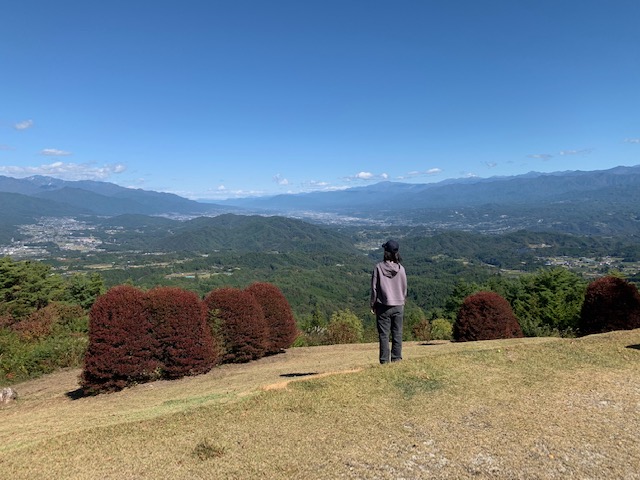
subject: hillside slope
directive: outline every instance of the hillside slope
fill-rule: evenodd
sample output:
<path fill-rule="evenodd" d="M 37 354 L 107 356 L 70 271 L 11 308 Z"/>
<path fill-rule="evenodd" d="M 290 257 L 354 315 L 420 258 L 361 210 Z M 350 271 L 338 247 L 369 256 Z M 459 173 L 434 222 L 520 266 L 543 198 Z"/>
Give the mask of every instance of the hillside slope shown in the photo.
<path fill-rule="evenodd" d="M 295 349 L 250 364 L 222 366 L 205 375 L 176 381 L 146 384 L 109 395 L 75 399 L 78 371 L 65 372 L 16 386 L 21 395 L 18 402 L 4 408 L 0 432 L 0 466 L 18 479 L 46 477 L 75 479 L 168 478 L 457 478 L 637 478 L 637 466 L 640 462 L 640 418 L 637 414 L 637 386 L 640 381 L 640 329 L 575 339 L 525 339 L 429 345 L 408 343 L 402 363 L 384 366 L 376 365 L 376 344 L 346 345 Z"/>

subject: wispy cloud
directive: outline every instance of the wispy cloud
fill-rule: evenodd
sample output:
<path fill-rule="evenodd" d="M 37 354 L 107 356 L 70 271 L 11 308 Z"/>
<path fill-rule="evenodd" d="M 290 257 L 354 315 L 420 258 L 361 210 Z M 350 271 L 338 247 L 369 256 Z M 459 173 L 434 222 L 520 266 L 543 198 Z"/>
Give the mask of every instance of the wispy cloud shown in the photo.
<path fill-rule="evenodd" d="M 34 123 L 33 120 L 25 120 L 14 124 L 14 128 L 17 130 L 26 130 L 32 127 L 33 127 Z"/>
<path fill-rule="evenodd" d="M 50 156 L 68 156 L 73 154 L 71 152 L 57 149 L 47 148 L 48 149 L 43 149 L 40 153 L 41 155 Z"/>
<path fill-rule="evenodd" d="M 317 181 L 313 180 L 309 182 L 310 186 L 320 188 L 322 188 L 330 186 L 330 185 L 328 182 L 324 181 Z"/>
<path fill-rule="evenodd" d="M 626 141 L 624 142 L 629 143 L 636 144 L 640 144 L 640 138 L 628 138 L 624 140 Z"/>
<path fill-rule="evenodd" d="M 587 155 L 593 152 L 594 148 L 585 148 L 583 149 L 579 149 L 563 150 L 557 153 L 559 154 L 557 155 L 564 156 Z M 547 161 L 553 158 L 554 156 L 553 154 L 543 153 L 541 154 L 533 154 L 527 155 L 527 157 L 540 160 Z"/>
<path fill-rule="evenodd" d="M 404 175 L 396 177 L 398 180 L 402 180 L 424 176 L 434 176 L 442 173 L 442 169 L 438 168 L 431 168 L 424 171 L 411 171 Z"/>
<path fill-rule="evenodd" d="M 485 162 L 486 166 L 491 169 L 491 168 L 495 168 L 497 165 L 497 163 L 495 162 Z"/>
<path fill-rule="evenodd" d="M 584 155 L 589 154 L 594 150 L 592 149 L 582 149 L 578 150 L 566 150 L 560 151 L 560 155 L 564 156 L 567 155 Z"/>
<path fill-rule="evenodd" d="M 531 154 L 526 156 L 529 156 L 527 157 L 545 161 L 550 160 L 554 156 L 550 154 Z"/>
<path fill-rule="evenodd" d="M 316 192 L 342 190 L 346 189 L 351 187 L 348 185 L 335 185 L 330 183 L 326 181 L 310 180 L 311 181 L 305 181 L 300 184 L 297 193 L 306 192 Z"/>
<path fill-rule="evenodd" d="M 54 162 L 54 163 L 36 166 L 0 166 L 0 173 L 20 178 L 35 175 L 51 176 L 66 180 L 105 180 L 113 175 L 124 172 L 127 167 L 123 164 L 110 164 L 99 166 L 92 163 L 85 163 L 81 164 L 60 162 Z"/>
<path fill-rule="evenodd" d="M 269 192 L 262 190 L 253 190 L 231 189 L 222 184 L 221 184 L 216 187 L 209 188 L 203 191 L 190 191 L 161 188 L 155 190 L 175 194 L 193 200 L 207 200 L 212 201 L 239 198 L 256 197 L 261 197 L 269 194 Z"/>
<path fill-rule="evenodd" d="M 273 181 L 279 185 L 284 186 L 289 185 L 289 183 L 288 179 L 284 178 L 279 174 L 275 174 L 277 175 L 273 176 Z"/>

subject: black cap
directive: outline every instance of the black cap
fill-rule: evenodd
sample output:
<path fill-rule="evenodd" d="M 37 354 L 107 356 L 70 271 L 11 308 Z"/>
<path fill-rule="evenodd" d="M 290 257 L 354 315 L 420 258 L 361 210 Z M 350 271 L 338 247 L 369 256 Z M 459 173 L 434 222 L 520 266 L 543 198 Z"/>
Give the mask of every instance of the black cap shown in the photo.
<path fill-rule="evenodd" d="M 390 240 L 381 246 L 387 251 L 393 253 L 397 253 L 399 249 L 399 243 L 394 240 Z"/>

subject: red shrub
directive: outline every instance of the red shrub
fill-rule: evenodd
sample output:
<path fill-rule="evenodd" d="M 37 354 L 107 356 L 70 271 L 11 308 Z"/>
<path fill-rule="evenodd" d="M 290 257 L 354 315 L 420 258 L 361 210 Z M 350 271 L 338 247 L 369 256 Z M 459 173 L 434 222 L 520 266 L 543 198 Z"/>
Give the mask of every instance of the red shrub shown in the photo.
<path fill-rule="evenodd" d="M 11 313 L 0 313 L 0 328 L 4 328 L 11 327 L 17 322 L 14 318 Z"/>
<path fill-rule="evenodd" d="M 10 328 L 19 334 L 20 339 L 27 341 L 37 340 L 51 335 L 56 325 L 65 325 L 76 319 L 85 315 L 84 311 L 80 306 L 74 305 L 68 305 L 57 302 L 53 302 L 44 307 L 34 311 L 26 318 L 15 323 Z"/>
<path fill-rule="evenodd" d="M 635 285 L 621 278 L 610 276 L 606 276 L 591 282 L 587 288 L 578 327 L 580 333 L 584 335 L 619 330 L 640 328 L 640 295 Z"/>
<path fill-rule="evenodd" d="M 453 336 L 456 341 L 470 341 L 524 337 L 521 329 L 509 303 L 501 296 L 493 292 L 479 292 L 466 297 L 458 313 L 453 330 Z"/>
<path fill-rule="evenodd" d="M 151 323 L 155 336 L 160 348 L 160 355 L 159 360 L 164 377 L 171 378 L 178 378 L 188 375 L 194 375 L 208 372 L 217 361 L 218 355 L 207 321 L 207 306 L 200 300 L 196 294 L 179 288 L 165 287 L 161 287 L 150 290 L 147 294 L 148 319 Z"/>
<path fill-rule="evenodd" d="M 90 394 L 119 390 L 131 384 L 144 382 L 159 378 L 159 345 L 154 335 L 146 310 L 146 297 L 143 292 L 131 286 L 122 285 L 114 287 L 96 300 L 90 312 L 89 335 L 89 344 L 85 357 L 84 370 L 81 383 L 84 391 Z"/>
<path fill-rule="evenodd" d="M 265 354 L 268 345 L 267 328 L 262 309 L 253 295 L 246 291 L 234 288 L 222 288 L 210 292 L 205 299 L 205 303 L 208 304 L 210 325 L 215 335 L 219 335 L 222 341 L 222 361 L 226 363 L 239 363 L 246 362 L 260 358 Z"/>
<path fill-rule="evenodd" d="M 56 312 L 49 306 L 47 306 L 34 311 L 25 318 L 12 325 L 11 329 L 17 333 L 21 340 L 28 341 L 38 340 L 51 334 L 56 320 Z"/>
<path fill-rule="evenodd" d="M 431 325 L 427 319 L 423 318 L 413 325 L 411 330 L 413 335 L 416 340 L 421 341 L 431 341 Z"/>
<path fill-rule="evenodd" d="M 268 343 L 267 354 L 273 354 L 290 347 L 298 335 L 298 331 L 295 319 L 289 303 L 278 287 L 269 283 L 255 283 L 245 289 L 255 297 L 262 309 L 267 326 L 268 332 Z"/>

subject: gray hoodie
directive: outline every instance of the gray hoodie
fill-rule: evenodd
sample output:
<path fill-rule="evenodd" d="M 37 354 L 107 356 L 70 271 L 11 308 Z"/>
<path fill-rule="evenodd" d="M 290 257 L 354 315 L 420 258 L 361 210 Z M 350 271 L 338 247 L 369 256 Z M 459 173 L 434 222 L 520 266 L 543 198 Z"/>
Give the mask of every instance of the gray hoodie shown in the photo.
<path fill-rule="evenodd" d="M 407 293 L 407 282 L 406 273 L 404 267 L 400 264 L 388 261 L 385 261 L 377 263 L 372 273 L 370 305 L 373 308 L 376 303 L 391 306 L 399 306 L 405 304 Z"/>

